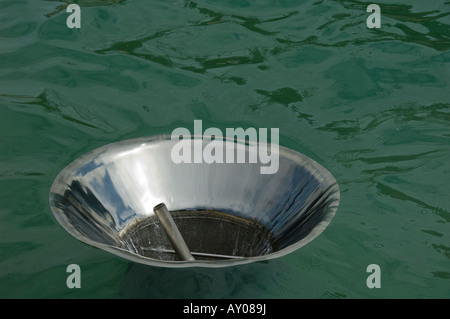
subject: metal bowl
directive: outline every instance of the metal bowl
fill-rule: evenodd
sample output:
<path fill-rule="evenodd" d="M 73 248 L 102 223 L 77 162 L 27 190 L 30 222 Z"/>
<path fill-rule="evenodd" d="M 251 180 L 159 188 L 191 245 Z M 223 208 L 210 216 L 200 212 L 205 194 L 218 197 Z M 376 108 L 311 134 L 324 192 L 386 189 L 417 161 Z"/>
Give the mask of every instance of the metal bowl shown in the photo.
<path fill-rule="evenodd" d="M 153 266 L 170 267 L 223 267 L 276 258 L 297 250 L 321 234 L 333 218 L 338 208 L 340 196 L 338 184 L 333 176 L 323 167 L 313 160 L 300 153 L 281 146 L 277 152 L 279 161 L 278 171 L 273 174 L 261 174 L 261 163 L 175 163 L 170 153 L 179 140 L 172 140 L 169 134 L 118 142 L 101 147 L 77 159 L 59 173 L 50 189 L 50 207 L 57 221 L 73 236 L 83 242 L 132 261 Z M 160 203 L 165 203 L 195 260 L 187 261 L 179 259 L 153 211 L 153 207 Z M 239 140 L 228 140 L 223 141 L 224 152 L 231 148 L 244 150 L 247 158 L 262 145 Z M 204 146 L 209 142 L 196 135 L 191 138 Z"/>

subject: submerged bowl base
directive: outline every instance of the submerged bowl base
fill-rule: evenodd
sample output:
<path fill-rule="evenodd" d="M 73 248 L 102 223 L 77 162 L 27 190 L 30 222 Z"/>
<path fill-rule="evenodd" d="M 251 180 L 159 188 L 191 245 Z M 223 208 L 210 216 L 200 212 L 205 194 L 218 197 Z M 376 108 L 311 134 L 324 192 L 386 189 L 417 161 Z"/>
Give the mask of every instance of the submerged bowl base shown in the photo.
<path fill-rule="evenodd" d="M 272 236 L 268 230 L 258 222 L 240 217 L 230 213 L 213 210 L 184 210 L 171 212 L 172 217 L 192 254 L 196 260 L 215 260 L 234 259 L 246 257 L 264 256 L 276 250 L 272 241 Z M 138 255 L 155 259 L 169 261 L 180 261 L 156 216 L 148 218 L 142 219 L 127 227 L 120 236 L 123 249 Z"/>

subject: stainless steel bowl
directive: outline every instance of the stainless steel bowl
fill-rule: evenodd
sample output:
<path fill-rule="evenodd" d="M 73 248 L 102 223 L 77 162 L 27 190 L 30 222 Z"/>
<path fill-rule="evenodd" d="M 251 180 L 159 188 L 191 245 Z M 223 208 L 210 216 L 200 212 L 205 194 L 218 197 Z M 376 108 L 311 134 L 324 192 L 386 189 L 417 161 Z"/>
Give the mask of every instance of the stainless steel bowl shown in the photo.
<path fill-rule="evenodd" d="M 106 145 L 77 159 L 59 173 L 50 189 L 50 207 L 57 221 L 73 236 L 83 242 L 135 262 L 162 267 L 223 267 L 276 258 L 297 250 L 321 234 L 335 215 L 339 204 L 340 194 L 337 181 L 325 168 L 303 154 L 280 146 L 278 151 L 279 167 L 275 174 L 260 174 L 261 163 L 176 163 L 172 160 L 171 151 L 178 140 L 172 140 L 169 135 L 128 140 Z M 179 260 L 153 212 L 153 206 L 165 202 L 195 260 L 191 261 Z M 247 156 L 261 146 L 239 140 L 224 140 L 224 149 L 239 147 L 245 150 Z M 205 145 L 209 142 L 193 135 L 192 139 Z"/>

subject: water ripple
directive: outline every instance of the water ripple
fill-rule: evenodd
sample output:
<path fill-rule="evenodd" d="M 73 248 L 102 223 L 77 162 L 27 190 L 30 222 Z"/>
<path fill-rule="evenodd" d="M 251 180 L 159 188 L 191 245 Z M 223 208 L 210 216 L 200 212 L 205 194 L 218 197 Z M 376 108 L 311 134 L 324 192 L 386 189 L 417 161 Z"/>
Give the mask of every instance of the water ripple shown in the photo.
<path fill-rule="evenodd" d="M 97 130 L 104 132 L 113 132 L 116 130 L 109 125 L 100 117 L 88 110 L 74 104 L 61 102 L 60 98 L 57 92 L 50 89 L 46 89 L 36 97 L 28 96 L 0 94 L 0 99 L 5 99 L 9 102 L 18 106 L 13 109 L 21 112 L 28 111 L 33 112 L 33 106 L 38 106 L 47 113 L 51 113 L 55 114 L 62 119 Z"/>

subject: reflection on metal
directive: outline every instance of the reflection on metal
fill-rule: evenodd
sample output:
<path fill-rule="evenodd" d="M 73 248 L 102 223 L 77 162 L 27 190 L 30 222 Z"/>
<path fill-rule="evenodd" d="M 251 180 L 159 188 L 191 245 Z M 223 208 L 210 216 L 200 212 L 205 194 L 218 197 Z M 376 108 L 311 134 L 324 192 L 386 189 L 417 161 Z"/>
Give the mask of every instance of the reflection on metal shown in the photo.
<path fill-rule="evenodd" d="M 171 158 L 171 150 L 178 141 L 172 141 L 168 135 L 131 140 L 110 144 L 95 150 L 77 159 L 63 170 L 56 178 L 50 190 L 50 206 L 56 219 L 71 235 L 88 244 L 105 250 L 132 261 L 150 265 L 166 267 L 223 267 L 276 258 L 295 251 L 311 241 L 324 231 L 337 211 L 340 197 L 338 184 L 332 175 L 318 163 L 300 153 L 279 146 L 279 170 L 274 174 L 260 174 L 261 163 L 192 163 L 174 163 Z M 177 250 L 167 237 L 162 224 L 151 209 L 159 203 L 165 203 L 181 235 L 195 260 L 182 260 L 173 252 Z M 247 158 L 257 148 L 242 141 L 228 140 L 222 145 L 225 149 L 237 147 L 245 148 Z M 201 140 L 205 145 L 209 141 Z"/>
<path fill-rule="evenodd" d="M 160 203 L 154 207 L 154 213 L 158 218 L 165 231 L 167 236 L 175 250 L 178 256 L 181 260 L 190 261 L 195 260 L 190 251 L 183 238 L 170 213 L 164 203 Z"/>

